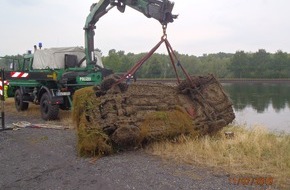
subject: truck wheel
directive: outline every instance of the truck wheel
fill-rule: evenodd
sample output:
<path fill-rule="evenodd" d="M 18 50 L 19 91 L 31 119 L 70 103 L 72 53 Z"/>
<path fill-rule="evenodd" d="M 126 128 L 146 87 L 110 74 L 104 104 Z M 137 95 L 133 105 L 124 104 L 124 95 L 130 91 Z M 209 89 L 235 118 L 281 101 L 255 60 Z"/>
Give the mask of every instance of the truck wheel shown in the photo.
<path fill-rule="evenodd" d="M 27 102 L 23 102 L 23 95 L 20 90 L 21 89 L 17 89 L 15 92 L 14 100 L 15 102 L 15 106 L 18 112 L 19 111 L 24 111 L 28 109 L 29 103 Z"/>
<path fill-rule="evenodd" d="M 47 120 L 54 120 L 58 119 L 59 110 L 59 106 L 57 105 L 50 105 L 51 99 L 48 93 L 47 92 L 43 94 L 40 101 L 40 106 L 42 119 Z"/>

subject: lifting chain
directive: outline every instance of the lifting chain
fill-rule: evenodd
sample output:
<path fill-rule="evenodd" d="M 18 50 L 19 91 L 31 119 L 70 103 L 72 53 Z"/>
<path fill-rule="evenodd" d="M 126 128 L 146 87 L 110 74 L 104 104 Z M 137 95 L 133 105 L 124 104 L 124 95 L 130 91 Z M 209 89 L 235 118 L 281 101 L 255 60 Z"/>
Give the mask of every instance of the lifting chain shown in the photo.
<path fill-rule="evenodd" d="M 161 39 L 165 40 L 167 37 L 166 31 L 167 27 L 167 25 L 162 25 L 163 35 Z"/>

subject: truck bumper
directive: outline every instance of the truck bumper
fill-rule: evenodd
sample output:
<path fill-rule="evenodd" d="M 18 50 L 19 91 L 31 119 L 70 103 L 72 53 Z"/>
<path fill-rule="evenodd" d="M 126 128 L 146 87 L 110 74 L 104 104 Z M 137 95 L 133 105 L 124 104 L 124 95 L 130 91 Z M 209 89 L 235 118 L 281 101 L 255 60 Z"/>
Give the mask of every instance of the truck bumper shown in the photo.
<path fill-rule="evenodd" d="M 51 103 L 53 105 L 59 105 L 64 103 L 64 97 L 62 96 L 54 96 L 53 98 L 52 96 Z"/>

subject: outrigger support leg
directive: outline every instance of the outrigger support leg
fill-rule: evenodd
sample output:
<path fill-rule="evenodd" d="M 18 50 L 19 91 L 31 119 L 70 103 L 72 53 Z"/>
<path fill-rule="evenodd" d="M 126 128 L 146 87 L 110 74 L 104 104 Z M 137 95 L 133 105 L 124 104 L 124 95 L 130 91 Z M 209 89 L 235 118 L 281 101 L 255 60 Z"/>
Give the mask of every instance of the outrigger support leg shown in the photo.
<path fill-rule="evenodd" d="M 0 95 L 0 99 L 1 114 L 0 118 L 1 120 L 1 126 L 0 131 L 10 130 L 13 128 L 6 128 L 5 125 L 5 103 L 4 105 L 5 97 L 5 84 L 4 80 L 5 82 L 4 75 L 4 69 L 1 69 L 0 72 L 1 73 L 0 76 L 0 91 L 1 91 Z"/>

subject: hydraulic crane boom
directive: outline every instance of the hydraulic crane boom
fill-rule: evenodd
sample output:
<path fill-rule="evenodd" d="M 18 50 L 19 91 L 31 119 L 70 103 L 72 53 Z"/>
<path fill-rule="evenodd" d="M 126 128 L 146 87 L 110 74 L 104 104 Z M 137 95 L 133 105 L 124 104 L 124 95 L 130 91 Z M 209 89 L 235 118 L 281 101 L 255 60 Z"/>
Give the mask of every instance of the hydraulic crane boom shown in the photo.
<path fill-rule="evenodd" d="M 90 13 L 87 17 L 84 29 L 85 31 L 85 41 L 86 59 L 87 65 L 94 65 L 96 61 L 94 57 L 94 36 L 95 34 L 94 29 L 96 28 L 95 25 L 102 16 L 106 14 L 109 10 L 116 6 L 120 12 L 124 13 L 126 5 L 144 14 L 146 17 L 151 18 L 151 17 L 157 20 L 165 27 L 169 22 L 173 22 L 173 20 L 177 18 L 177 15 L 174 15 L 171 13 L 174 5 L 174 3 L 168 0 L 101 0 L 97 3 L 92 4 L 90 11 Z"/>

